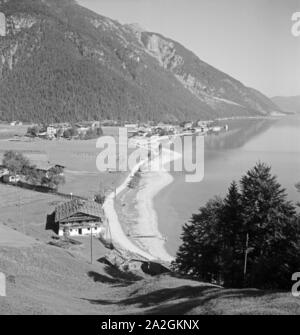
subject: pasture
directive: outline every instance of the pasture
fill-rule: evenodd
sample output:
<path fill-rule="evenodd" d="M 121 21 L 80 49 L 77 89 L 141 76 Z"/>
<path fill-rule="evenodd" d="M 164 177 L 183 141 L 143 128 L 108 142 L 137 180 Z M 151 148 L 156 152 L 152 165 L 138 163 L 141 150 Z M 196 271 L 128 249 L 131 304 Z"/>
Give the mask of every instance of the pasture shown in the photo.
<path fill-rule="evenodd" d="M 54 232 L 46 229 L 47 214 L 51 214 L 57 204 L 64 200 L 60 197 L 53 195 L 40 193 L 11 186 L 5 185 L 0 183 L 0 224 L 4 225 L 21 233 L 32 237 L 42 241 L 48 241 L 51 236 Z"/>
<path fill-rule="evenodd" d="M 30 125 L 15 126 L 11 126 L 8 124 L 1 124 L 0 122 L 0 140 L 3 140 L 12 138 L 15 136 L 23 136 L 26 134 L 28 126 Z"/>
<path fill-rule="evenodd" d="M 66 184 L 59 187 L 59 192 L 67 193 L 71 193 L 85 197 L 92 198 L 97 192 L 102 191 L 109 192 L 119 185 L 126 174 L 126 172 L 121 173 L 117 172 L 99 172 L 96 165 L 96 159 L 101 150 L 96 147 L 97 139 L 84 141 L 78 140 L 73 140 L 69 141 L 64 139 L 49 141 L 36 138 L 34 139 L 28 139 L 20 138 L 20 140 L 0 140 L 0 165 L 4 153 L 8 150 L 14 150 L 22 153 L 30 160 L 32 164 L 42 167 L 46 165 L 52 165 L 59 164 L 65 166 Z M 104 128 L 104 135 L 114 136 L 117 141 L 117 129 L 113 127 Z"/>

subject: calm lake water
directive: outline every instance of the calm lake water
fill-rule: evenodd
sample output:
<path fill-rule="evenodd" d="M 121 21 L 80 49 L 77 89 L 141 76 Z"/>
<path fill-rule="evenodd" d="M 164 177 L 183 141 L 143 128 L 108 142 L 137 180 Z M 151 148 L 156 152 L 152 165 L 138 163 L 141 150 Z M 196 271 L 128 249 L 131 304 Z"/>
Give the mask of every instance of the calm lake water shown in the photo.
<path fill-rule="evenodd" d="M 288 199 L 295 202 L 300 201 L 300 195 L 295 188 L 295 184 L 300 181 L 300 116 L 291 116 L 279 119 L 258 119 L 226 121 L 229 126 L 229 132 L 216 135 L 210 135 L 205 138 L 205 176 L 203 181 L 199 183 L 186 183 L 183 174 L 178 173 L 174 174 L 174 182 L 157 195 L 154 201 L 154 206 L 157 212 L 160 232 L 168 238 L 166 246 L 171 255 L 175 255 L 181 242 L 180 237 L 183 224 L 188 221 L 192 214 L 197 212 L 199 208 L 216 195 L 224 196 L 230 184 L 233 180 L 239 181 L 242 176 L 259 161 L 264 162 L 271 165 L 273 174 L 277 175 L 280 183 L 287 189 Z"/>

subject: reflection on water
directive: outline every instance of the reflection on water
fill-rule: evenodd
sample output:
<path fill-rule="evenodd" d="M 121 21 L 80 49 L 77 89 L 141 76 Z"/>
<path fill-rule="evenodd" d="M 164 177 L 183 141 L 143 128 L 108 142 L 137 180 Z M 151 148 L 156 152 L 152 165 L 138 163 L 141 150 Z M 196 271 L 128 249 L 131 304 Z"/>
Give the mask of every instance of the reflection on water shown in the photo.
<path fill-rule="evenodd" d="M 161 192 L 157 197 L 154 204 L 157 211 L 161 232 L 169 237 L 167 247 L 169 252 L 174 255 L 180 243 L 181 226 L 188 221 L 192 214 L 208 200 L 216 195 L 224 196 L 232 180 L 237 180 L 259 161 L 265 162 L 272 166 L 272 172 L 277 175 L 280 182 L 286 189 L 290 200 L 295 202 L 300 201 L 300 194 L 296 190 L 294 184 L 300 180 L 300 118 L 294 116 L 281 119 L 264 119 L 236 120 L 228 122 L 230 132 L 205 137 L 205 176 L 203 182 L 190 184 L 186 183 L 183 174 L 174 174 L 175 179 L 173 183 Z"/>
<path fill-rule="evenodd" d="M 223 132 L 208 136 L 205 139 L 205 146 L 206 150 L 224 150 L 238 148 L 242 146 L 246 143 L 251 139 L 255 137 L 264 132 L 274 125 L 278 120 L 272 119 L 252 119 L 248 120 L 234 120 L 226 123 L 229 124 L 229 132 Z"/>

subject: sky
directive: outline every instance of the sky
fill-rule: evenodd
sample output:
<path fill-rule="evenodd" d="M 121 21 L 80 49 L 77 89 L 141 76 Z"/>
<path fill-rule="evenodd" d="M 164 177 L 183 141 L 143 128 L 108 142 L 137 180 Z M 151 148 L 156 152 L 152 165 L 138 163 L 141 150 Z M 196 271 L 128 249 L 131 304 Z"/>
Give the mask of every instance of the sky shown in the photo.
<path fill-rule="evenodd" d="M 76 0 L 82 5 L 100 14 L 117 20 L 122 23 L 138 23 L 146 30 L 159 33 L 179 42 L 192 51 L 202 60 L 232 76 L 246 85 L 257 89 L 268 96 L 287 96 L 300 95 L 300 37 L 292 36 L 291 29 L 294 23 L 291 18 L 294 12 L 300 12 L 300 0 L 143 0 Z"/>

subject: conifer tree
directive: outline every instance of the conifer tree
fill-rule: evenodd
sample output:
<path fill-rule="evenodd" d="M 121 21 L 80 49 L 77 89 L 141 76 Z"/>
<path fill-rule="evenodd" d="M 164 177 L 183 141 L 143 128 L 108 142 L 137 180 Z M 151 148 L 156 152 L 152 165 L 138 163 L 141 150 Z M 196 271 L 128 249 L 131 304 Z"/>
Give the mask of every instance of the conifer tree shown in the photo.
<path fill-rule="evenodd" d="M 295 265 L 293 260 L 299 253 L 299 230 L 298 221 L 296 217 L 295 207 L 288 201 L 285 189 L 281 187 L 276 177 L 271 174 L 271 167 L 259 162 L 253 169 L 249 170 L 241 180 L 243 215 L 245 230 L 249 237 L 249 246 L 252 251 L 249 255 L 248 262 L 247 285 L 259 287 L 290 285 L 287 274 L 288 270 L 291 275 Z M 300 257 L 299 264 L 298 271 L 300 267 Z M 296 255 L 291 257 L 292 254 Z"/>
<path fill-rule="evenodd" d="M 193 215 L 189 223 L 184 225 L 182 237 L 183 244 L 180 246 L 175 264 L 175 268 L 186 274 L 192 275 L 207 281 L 214 282 L 219 282 L 220 276 L 221 238 L 217 229 L 219 217 L 220 216 L 219 211 L 223 208 L 223 203 L 221 199 L 216 198 L 209 201 L 204 207 L 200 208 L 199 213 Z"/>
<path fill-rule="evenodd" d="M 222 260 L 222 275 L 225 286 L 232 287 L 236 287 L 241 286 L 242 282 L 243 268 L 243 232 L 244 230 L 242 218 L 242 209 L 241 196 L 239 192 L 237 183 L 234 181 L 230 186 L 226 197 L 224 200 L 222 211 L 220 211 L 220 215 L 219 226 L 220 234 L 223 238 L 222 245 L 223 243 Z"/>
<path fill-rule="evenodd" d="M 177 254 L 175 266 L 181 272 L 195 276 L 199 279 L 232 287 L 250 286 L 259 288 L 286 289 L 290 288 L 291 275 L 300 270 L 300 232 L 299 217 L 296 213 L 295 206 L 287 200 L 285 189 L 281 187 L 276 177 L 271 174 L 271 168 L 265 164 L 259 162 L 255 167 L 248 171 L 240 182 L 240 192 L 236 182 L 232 183 L 224 200 L 220 199 L 213 199 L 200 209 L 198 214 L 194 214 L 190 222 L 184 226 L 182 238 L 183 242 Z"/>

